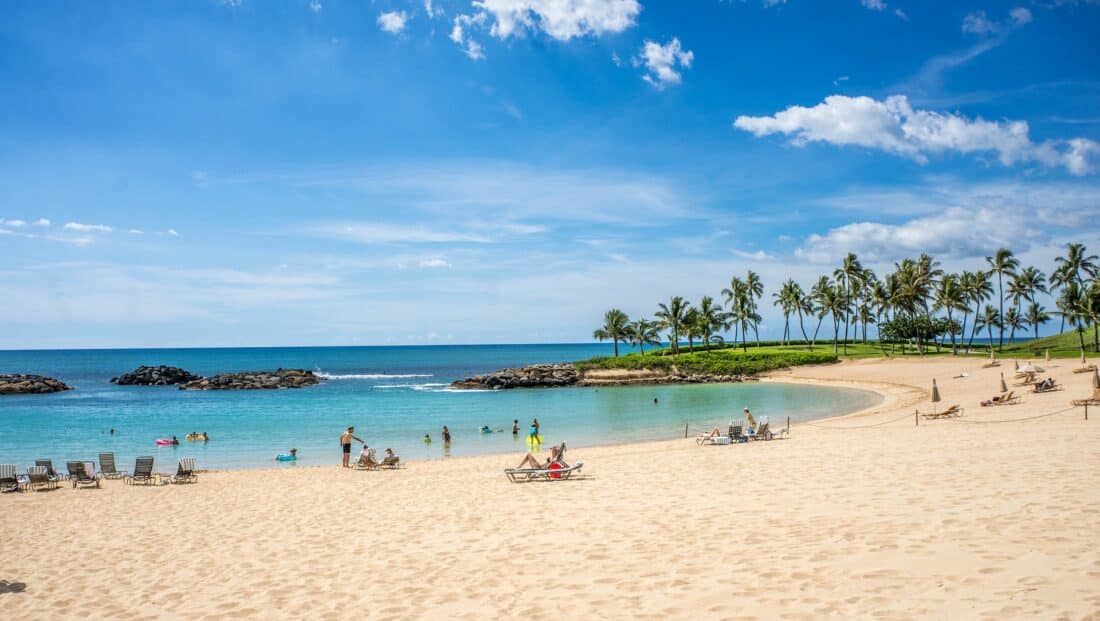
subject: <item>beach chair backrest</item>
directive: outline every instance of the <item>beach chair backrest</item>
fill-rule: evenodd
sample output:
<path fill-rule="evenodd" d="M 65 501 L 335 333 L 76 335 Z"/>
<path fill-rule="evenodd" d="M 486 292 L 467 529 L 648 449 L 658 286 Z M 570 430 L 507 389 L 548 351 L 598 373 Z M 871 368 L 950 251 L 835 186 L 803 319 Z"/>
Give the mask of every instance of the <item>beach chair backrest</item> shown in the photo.
<path fill-rule="evenodd" d="M 117 471 L 113 452 L 99 454 L 100 469 L 103 474 L 117 474 Z"/>
<path fill-rule="evenodd" d="M 563 441 L 558 447 L 558 453 L 557 451 L 556 461 L 565 465 L 564 456 L 566 449 L 566 445 Z"/>
<path fill-rule="evenodd" d="M 152 471 L 154 463 L 154 458 L 150 456 L 137 457 L 135 465 L 133 478 L 148 478 L 152 475 Z"/>
<path fill-rule="evenodd" d="M 0 482 L 8 483 L 17 481 L 16 466 L 13 464 L 0 464 Z"/>
<path fill-rule="evenodd" d="M 83 462 L 77 461 L 66 461 L 67 469 L 70 477 L 80 478 L 84 478 L 84 466 Z"/>
<path fill-rule="evenodd" d="M 735 439 L 741 437 L 743 434 L 743 425 L 733 425 L 730 429 L 730 437 Z"/>
<path fill-rule="evenodd" d="M 179 459 L 177 475 L 190 476 L 193 472 L 195 470 L 196 462 L 195 458 L 191 457 Z"/>
<path fill-rule="evenodd" d="M 28 477 L 31 483 L 47 483 L 50 479 L 47 470 L 44 466 L 33 466 L 28 468 Z"/>
<path fill-rule="evenodd" d="M 51 459 L 37 459 L 35 463 L 38 466 L 42 466 L 46 468 L 48 475 L 52 477 L 56 477 L 58 475 L 54 469 Z"/>

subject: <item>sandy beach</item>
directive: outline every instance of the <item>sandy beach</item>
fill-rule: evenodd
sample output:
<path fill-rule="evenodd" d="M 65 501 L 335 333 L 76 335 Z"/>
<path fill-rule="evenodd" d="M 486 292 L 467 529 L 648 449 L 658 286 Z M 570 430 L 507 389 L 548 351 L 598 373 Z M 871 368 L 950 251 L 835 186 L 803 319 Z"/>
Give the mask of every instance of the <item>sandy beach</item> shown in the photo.
<path fill-rule="evenodd" d="M 777 372 L 764 381 L 825 382 L 873 389 L 886 396 L 880 405 L 859 414 L 794 426 L 788 440 L 699 448 L 693 439 L 569 450 L 571 459 L 585 461 L 583 478 L 566 482 L 510 484 L 502 473 L 520 454 L 410 463 L 402 471 L 358 472 L 329 467 L 203 473 L 196 485 L 143 488 L 107 480 L 101 489 L 8 494 L 0 498 L 0 610 L 4 619 L 278 618 L 461 619 L 766 619 L 847 618 L 914 619 L 1100 619 L 1100 406 L 1087 422 L 1080 407 L 1067 411 L 1069 400 L 1091 394 L 1090 375 L 1072 373 L 1076 361 L 1039 362 L 1067 389 L 1039 396 L 1025 391 L 1020 404 L 982 409 L 977 402 L 996 394 L 1001 370 L 1011 384 L 1012 360 L 995 369 L 981 369 L 983 360 L 937 357 L 924 360 L 863 360 Z M 944 402 L 966 407 L 962 418 L 914 422 L 913 409 L 927 410 L 932 377 L 937 378 Z M 777 424 L 785 413 L 764 411 Z"/>

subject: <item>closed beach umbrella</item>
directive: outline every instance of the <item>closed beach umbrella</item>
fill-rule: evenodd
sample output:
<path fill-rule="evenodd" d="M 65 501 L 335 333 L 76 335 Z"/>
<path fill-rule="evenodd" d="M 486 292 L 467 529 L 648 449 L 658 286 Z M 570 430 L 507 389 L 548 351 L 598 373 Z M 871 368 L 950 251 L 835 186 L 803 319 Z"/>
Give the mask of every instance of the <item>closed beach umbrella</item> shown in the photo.
<path fill-rule="evenodd" d="M 1016 361 L 1014 358 L 1014 369 L 1018 371 L 1020 368 L 1020 366 L 1017 359 Z M 1003 378 L 1003 372 L 1002 374 L 1002 380 Z"/>
<path fill-rule="evenodd" d="M 1048 347 L 1045 351 L 1045 361 L 1049 363 L 1050 361 L 1050 350 Z"/>
<path fill-rule="evenodd" d="M 1081 364 L 1083 365 L 1087 364 L 1087 361 L 1084 350 L 1081 353 Z"/>
<path fill-rule="evenodd" d="M 1003 372 L 1002 371 L 1000 378 L 1000 382 L 1001 392 L 1008 392 L 1008 388 L 1006 383 L 1005 380 Z"/>
<path fill-rule="evenodd" d="M 1094 367 L 1094 373 L 1092 381 L 1093 388 L 1100 390 L 1100 370 Z"/>
<path fill-rule="evenodd" d="M 941 396 L 935 379 L 933 379 L 933 386 L 932 390 L 931 399 L 932 403 L 937 403 L 941 401 Z"/>

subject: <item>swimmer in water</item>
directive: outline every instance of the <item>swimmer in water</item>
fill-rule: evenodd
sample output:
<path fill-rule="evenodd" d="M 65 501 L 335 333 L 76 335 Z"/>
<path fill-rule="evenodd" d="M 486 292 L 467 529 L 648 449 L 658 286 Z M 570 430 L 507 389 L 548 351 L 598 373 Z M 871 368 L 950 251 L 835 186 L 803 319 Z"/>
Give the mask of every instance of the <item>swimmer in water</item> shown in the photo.
<path fill-rule="evenodd" d="M 432 441 L 430 436 L 429 434 L 425 434 L 423 441 L 425 445 L 430 445 Z"/>

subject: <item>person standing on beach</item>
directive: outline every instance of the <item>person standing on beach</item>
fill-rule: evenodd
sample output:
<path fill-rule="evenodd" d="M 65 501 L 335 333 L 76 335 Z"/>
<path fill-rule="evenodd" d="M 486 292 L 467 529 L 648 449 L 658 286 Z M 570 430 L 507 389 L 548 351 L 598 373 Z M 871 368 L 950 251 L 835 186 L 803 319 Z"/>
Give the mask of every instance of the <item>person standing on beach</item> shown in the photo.
<path fill-rule="evenodd" d="M 340 439 L 343 454 L 342 459 L 342 467 L 347 468 L 349 467 L 349 463 L 352 440 L 356 440 L 365 445 L 363 441 L 354 435 L 354 426 L 349 426 L 345 432 L 341 434 Z"/>

